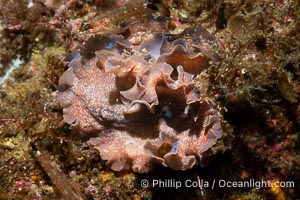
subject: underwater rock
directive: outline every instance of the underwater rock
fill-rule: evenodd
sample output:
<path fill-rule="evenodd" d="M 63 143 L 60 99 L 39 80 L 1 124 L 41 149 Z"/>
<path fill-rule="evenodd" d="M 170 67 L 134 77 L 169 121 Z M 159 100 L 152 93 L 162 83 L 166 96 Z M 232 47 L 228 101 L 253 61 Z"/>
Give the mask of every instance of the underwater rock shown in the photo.
<path fill-rule="evenodd" d="M 100 152 L 101 159 L 107 160 L 107 164 L 115 171 L 130 170 L 141 173 L 150 171 L 155 163 L 177 170 L 191 169 L 198 161 L 201 165 L 202 156 L 222 137 L 222 131 L 219 113 L 208 103 L 201 100 L 201 95 L 195 86 L 194 77 L 209 67 L 209 61 L 218 59 L 211 51 L 214 46 L 214 37 L 201 27 L 193 29 L 189 27 L 179 34 L 157 33 L 141 42 L 130 42 L 139 32 L 131 32 L 129 37 L 118 35 L 96 35 L 87 40 L 80 50 L 80 56 L 77 52 L 69 64 L 69 68 L 62 76 L 59 81 L 59 89 L 56 95 L 57 101 L 63 109 L 64 119 L 73 129 L 83 134 L 93 133 L 99 136 L 88 139 L 90 143 Z"/>

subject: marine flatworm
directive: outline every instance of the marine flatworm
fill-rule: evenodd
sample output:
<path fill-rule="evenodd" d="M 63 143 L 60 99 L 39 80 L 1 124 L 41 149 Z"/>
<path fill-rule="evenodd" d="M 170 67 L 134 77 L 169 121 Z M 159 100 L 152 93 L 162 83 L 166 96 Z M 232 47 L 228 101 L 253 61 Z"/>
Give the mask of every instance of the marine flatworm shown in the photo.
<path fill-rule="evenodd" d="M 177 170 L 185 170 L 193 167 L 197 162 L 201 162 L 205 154 L 222 136 L 222 131 L 219 113 L 208 103 L 201 100 L 201 95 L 194 83 L 194 77 L 209 67 L 209 61 L 217 59 L 211 51 L 214 46 L 214 37 L 202 27 L 188 28 L 179 34 L 170 34 L 164 29 L 160 28 L 161 24 L 152 19 L 142 24 L 135 24 L 127 29 L 126 35 L 96 35 L 87 40 L 80 50 L 69 63 L 69 68 L 62 76 L 59 81 L 59 89 L 56 96 L 58 102 L 63 109 L 64 119 L 70 125 L 72 129 L 84 134 L 99 135 L 88 140 L 99 151 L 102 159 L 107 160 L 107 165 L 116 171 L 127 170 L 142 173 L 150 171 L 155 163 Z M 151 27 L 150 31 L 144 27 Z"/>

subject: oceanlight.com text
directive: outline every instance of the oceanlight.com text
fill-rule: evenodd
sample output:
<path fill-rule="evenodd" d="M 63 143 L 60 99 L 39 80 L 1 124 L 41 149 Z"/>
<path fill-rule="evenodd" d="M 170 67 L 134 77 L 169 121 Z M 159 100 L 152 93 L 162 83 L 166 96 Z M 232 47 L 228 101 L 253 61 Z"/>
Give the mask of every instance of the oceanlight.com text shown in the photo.
<path fill-rule="evenodd" d="M 150 180 L 145 179 L 141 180 L 141 187 L 148 188 L 146 187 L 151 187 L 156 188 L 154 187 L 163 188 L 173 188 L 177 189 L 182 187 L 193 188 L 209 188 L 213 189 L 217 187 L 222 188 L 255 188 L 257 189 L 275 187 L 291 187 L 291 188 L 295 187 L 295 185 L 293 181 L 280 181 L 260 180 L 256 180 L 252 179 L 244 180 L 232 181 L 221 179 L 218 180 L 214 179 L 210 181 L 207 181 L 199 178 L 195 180 L 189 179 L 184 180 L 168 179 L 154 179 L 150 181 Z"/>

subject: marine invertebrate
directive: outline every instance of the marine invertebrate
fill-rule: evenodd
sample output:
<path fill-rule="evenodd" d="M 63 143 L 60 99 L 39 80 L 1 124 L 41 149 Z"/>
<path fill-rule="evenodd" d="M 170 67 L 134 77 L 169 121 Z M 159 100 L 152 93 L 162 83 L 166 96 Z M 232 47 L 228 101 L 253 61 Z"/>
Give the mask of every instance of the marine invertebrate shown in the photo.
<path fill-rule="evenodd" d="M 83 133 L 99 133 L 97 137 L 90 138 L 89 143 L 99 150 L 101 156 L 113 170 L 119 171 L 124 170 L 131 170 L 142 173 L 149 171 L 154 163 L 158 163 L 176 170 L 185 170 L 194 166 L 198 158 L 200 162 L 205 153 L 222 137 L 222 130 L 218 113 L 210 104 L 201 101 L 200 94 L 193 81 L 194 76 L 209 67 L 208 61 L 217 59 L 210 49 L 214 47 L 214 37 L 202 27 L 188 28 L 179 34 L 171 34 L 165 33 L 161 30 L 153 33 L 144 41 L 138 42 L 134 38 L 138 37 L 138 31 L 132 32 L 126 39 L 120 35 L 98 35 L 90 38 L 70 62 L 69 68 L 61 77 L 59 83 L 60 87 L 56 97 L 64 113 L 64 119 L 73 129 Z M 160 30 L 156 26 L 152 30 Z"/>

